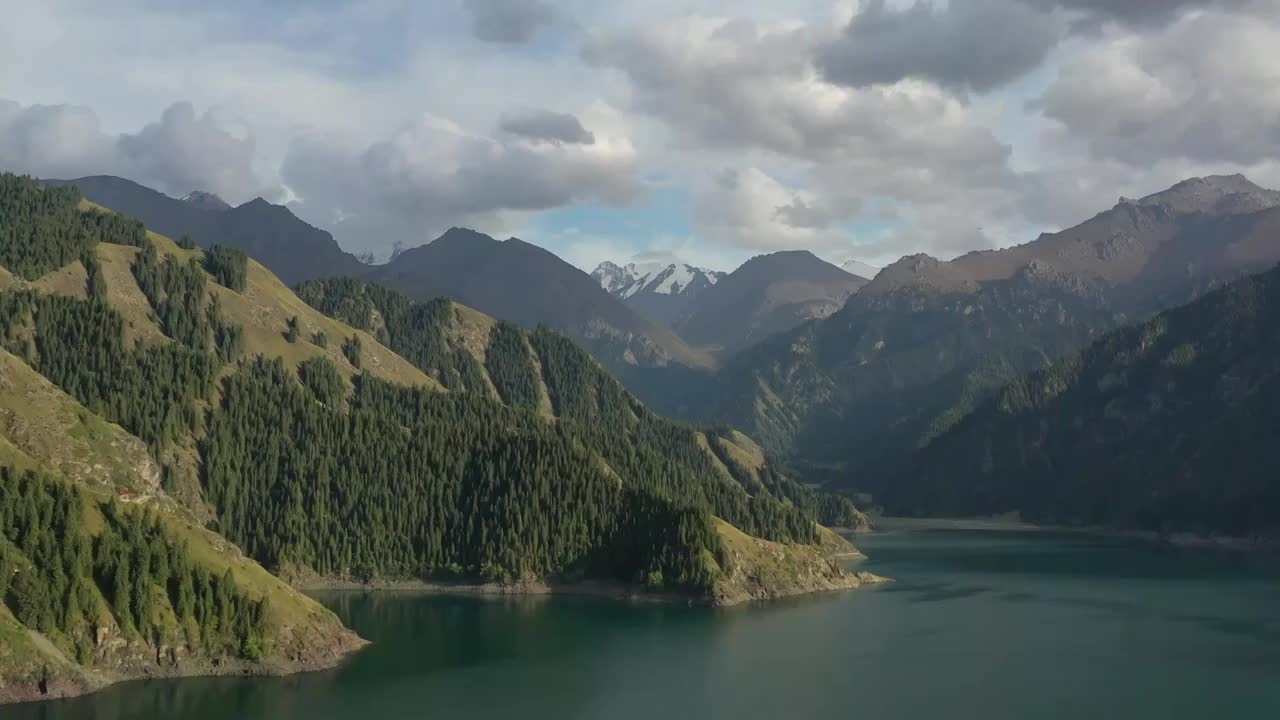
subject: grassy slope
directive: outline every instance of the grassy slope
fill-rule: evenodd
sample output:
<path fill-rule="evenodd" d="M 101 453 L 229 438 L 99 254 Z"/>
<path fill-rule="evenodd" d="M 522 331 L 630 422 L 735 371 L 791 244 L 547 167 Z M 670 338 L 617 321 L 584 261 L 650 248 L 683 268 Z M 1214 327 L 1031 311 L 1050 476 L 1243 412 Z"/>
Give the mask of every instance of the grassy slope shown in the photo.
<path fill-rule="evenodd" d="M 3 448 L 7 446 L 53 475 L 108 492 L 127 487 L 135 491 L 154 492 L 159 486 L 160 471 L 143 442 L 88 410 L 12 354 L 0 350 L 0 459 L 6 454 Z"/>
<path fill-rule="evenodd" d="M 246 290 L 240 293 L 225 288 L 210 279 L 208 286 L 221 302 L 224 319 L 243 327 L 246 353 L 283 358 L 293 366 L 309 358 L 321 355 L 328 356 L 348 378 L 355 371 L 341 351 L 343 338 L 357 335 L 361 338 L 363 367 L 384 380 L 407 385 L 422 385 L 442 390 L 438 383 L 383 346 L 367 333 L 355 330 L 318 312 L 302 301 L 273 274 L 259 263 L 249 259 Z M 109 303 L 125 317 L 129 335 L 143 342 L 166 342 L 149 304 L 132 277 L 131 264 L 139 249 L 124 246 L 99 244 L 98 254 L 106 275 Z M 203 256 L 201 250 L 182 250 L 171 238 L 149 231 L 147 235 L 159 251 L 184 259 Z M 288 319 L 298 316 L 301 339 L 296 343 L 288 343 L 285 336 Z M 316 332 L 323 332 L 329 341 L 325 350 L 309 342 Z M 83 200 L 80 209 L 112 212 L 107 208 Z M 83 298 L 83 271 L 80 267 L 80 294 Z M 67 272 L 65 268 L 50 275 L 58 276 Z M 0 288 L 4 287 L 4 276 L 0 276 Z M 44 277 L 35 284 L 45 283 Z"/>
<path fill-rule="evenodd" d="M 752 537 L 717 518 L 716 527 L 728 557 L 723 578 L 715 585 L 712 600 L 717 605 L 729 605 L 755 600 L 766 600 L 790 595 L 856 588 L 883 581 L 883 579 L 866 572 L 851 572 L 843 566 L 845 561 L 862 557 L 860 553 L 842 537 L 823 527 L 820 531 L 821 542 L 817 545 L 781 544 Z"/>
<path fill-rule="evenodd" d="M 483 370 L 489 397 L 500 402 L 500 396 L 485 366 L 492 327 L 498 322 L 492 317 L 466 306 L 451 302 L 452 320 L 445 334 L 446 342 L 452 347 L 459 347 L 475 357 Z"/>
<path fill-rule="evenodd" d="M 292 589 L 243 556 L 232 544 L 199 526 L 190 513 L 159 490 L 159 469 L 142 441 L 93 414 L 11 354 L 0 352 L 0 461 L 39 469 L 83 487 L 98 502 L 111 502 L 120 488 L 131 488 L 129 506 L 147 505 L 157 510 L 175 535 L 187 542 L 192 558 L 219 574 L 230 568 L 238 584 L 255 597 L 270 597 L 271 652 L 257 671 L 277 672 L 299 667 L 324 666 L 360 644 L 358 638 L 343 628 L 331 612 Z M 50 663 L 47 643 L 25 636 L 26 630 L 0 605 L 0 701 L 32 696 L 33 669 Z M 109 673 L 86 672 L 77 666 L 54 663 L 52 694 L 70 694 L 87 690 L 121 678 Z M 92 513 L 85 521 L 91 532 L 96 524 Z"/>
<path fill-rule="evenodd" d="M 362 643 L 329 611 L 272 576 L 226 540 L 204 529 L 193 514 L 159 490 L 160 470 L 143 442 L 80 405 L 17 357 L 0 350 L 0 463 L 40 470 L 83 487 L 101 502 L 111 501 L 123 487 L 131 491 L 130 503 L 155 507 L 175 534 L 188 542 L 192 557 L 219 574 L 230 568 L 239 585 L 256 597 L 269 597 L 271 638 L 268 657 L 254 671 L 276 672 L 327 666 Z M 210 291 L 219 295 L 225 317 L 245 327 L 246 352 L 283 356 L 293 363 L 324 353 L 349 375 L 353 370 L 341 354 L 341 338 L 355 334 L 361 335 L 365 368 L 389 381 L 438 387 L 435 382 L 372 339 L 312 310 L 261 266 L 250 260 L 248 286 L 242 295 L 210 282 Z M 50 696 L 88 691 L 122 677 L 98 671 L 89 672 L 51 656 L 48 640 L 28 632 L 0 605 L 0 701 L 39 697 L 36 687 L 46 666 L 50 668 Z M 137 248 L 100 244 L 99 255 L 107 282 L 109 303 L 124 316 L 129 337 L 143 344 L 168 342 L 129 270 Z M 79 261 L 27 284 L 0 267 L 0 289 L 23 287 L 84 298 L 85 276 Z M 321 330 L 331 339 L 327 351 L 305 342 L 289 344 L 283 334 L 287 318 L 298 315 L 304 339 Z M 150 235 L 161 251 L 181 255 L 191 255 L 163 236 Z M 233 663 L 218 667 L 190 668 L 199 671 L 235 672 L 238 667 Z"/>
<path fill-rule="evenodd" d="M 715 603 L 730 604 L 756 598 L 773 597 L 862 585 L 863 580 L 821 559 L 835 555 L 856 556 L 859 552 L 840 536 L 826 528 L 820 528 L 820 543 L 815 546 L 791 546 L 752 538 L 722 520 L 716 520 L 727 548 L 733 549 L 737 564 L 725 577 L 711 599 Z M 769 462 L 763 449 L 748 436 L 734 429 L 722 434 L 696 433 L 696 440 L 711 461 L 718 478 L 727 484 L 744 487 L 749 493 L 767 492 L 760 473 Z M 484 364 L 489 336 L 495 321 L 489 316 L 459 303 L 451 303 L 452 314 L 443 335 L 448 346 L 463 349 L 473 355 L 488 379 Z M 528 351 L 538 379 L 539 413 L 554 420 L 554 413 L 543 369 L 531 345 Z M 722 453 L 746 476 L 740 478 L 722 461 L 718 453 Z M 598 458 L 601 467 L 621 484 L 621 479 L 603 458 Z M 374 328 L 381 326 L 381 320 L 375 313 Z M 528 333 L 524 333 L 524 342 L 529 343 Z"/>
<path fill-rule="evenodd" d="M 87 297 L 87 273 L 79 261 L 75 261 L 55 272 L 49 273 L 35 281 L 28 284 L 34 290 L 51 294 L 59 294 L 74 298 L 83 299 Z"/>
<path fill-rule="evenodd" d="M 98 246 L 97 253 L 108 291 L 108 301 L 122 316 L 125 322 L 126 340 L 146 345 L 163 344 L 170 342 L 155 319 L 149 302 L 136 283 L 131 267 L 138 250 L 131 247 L 103 243 Z"/>
<path fill-rule="evenodd" d="M 382 379 L 406 385 L 423 385 L 440 389 L 437 383 L 402 358 L 383 346 L 367 333 L 353 329 L 316 311 L 300 299 L 274 275 L 251 258 L 248 262 L 246 289 L 242 292 L 232 291 L 210 280 L 208 286 L 220 301 L 224 318 L 243 327 L 246 353 L 282 358 L 292 366 L 312 357 L 325 355 L 348 377 L 355 371 L 343 354 L 341 348 L 343 338 L 357 335 L 361 338 L 363 368 Z M 184 251 L 168 238 L 149 232 L 159 251 L 184 257 L 200 256 L 201 250 Z M 295 316 L 299 318 L 300 341 L 290 344 L 285 337 L 288 320 Z M 312 335 L 322 331 L 328 339 L 327 348 L 321 348 L 311 343 Z M 118 307 L 109 284 L 108 289 L 113 305 Z"/>

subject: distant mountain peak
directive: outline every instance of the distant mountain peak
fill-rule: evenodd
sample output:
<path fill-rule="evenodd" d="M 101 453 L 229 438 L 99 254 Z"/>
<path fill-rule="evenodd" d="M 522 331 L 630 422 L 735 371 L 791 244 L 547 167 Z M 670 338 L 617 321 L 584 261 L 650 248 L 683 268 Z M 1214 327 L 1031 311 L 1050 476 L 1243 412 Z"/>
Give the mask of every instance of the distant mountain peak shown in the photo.
<path fill-rule="evenodd" d="M 242 250 L 269 269 L 288 285 L 319 277 L 362 274 L 366 268 L 357 258 L 343 251 L 330 234 L 301 220 L 288 207 L 271 203 L 260 197 L 233 208 L 212 193 L 197 190 L 179 199 L 123 178 L 108 176 L 94 176 L 71 180 L 44 180 L 47 185 L 76 186 L 85 198 L 120 213 L 141 219 L 151 230 L 170 237 L 188 235 L 198 244 L 205 247 L 222 244 Z"/>
<path fill-rule="evenodd" d="M 676 330 L 693 346 L 714 350 L 724 357 L 810 320 L 827 317 L 841 308 L 867 281 L 823 260 L 807 250 L 788 250 L 753 257 L 695 300 L 688 313 L 675 324 Z"/>
<path fill-rule="evenodd" d="M 217 194 L 199 190 L 195 190 L 182 198 L 182 201 L 194 207 L 206 210 L 217 211 L 229 210 L 232 206 L 227 203 Z"/>
<path fill-rule="evenodd" d="M 488 244 L 501 242 L 491 236 L 472 229 L 460 227 L 452 227 L 433 242 L 437 244 L 468 243 L 481 243 Z"/>
<path fill-rule="evenodd" d="M 841 269 L 853 275 L 869 280 L 873 279 L 880 271 L 880 268 L 876 267 L 855 259 L 850 259 L 840 265 Z"/>
<path fill-rule="evenodd" d="M 1136 200 L 1122 196 L 1117 206 L 1131 206 L 1164 207 L 1177 213 L 1195 213 L 1238 214 L 1256 211 L 1280 205 L 1280 192 L 1258 186 L 1242 174 L 1230 174 L 1187 178 L 1164 190 Z"/>
<path fill-rule="evenodd" d="M 600 263 L 590 275 L 608 293 L 642 315 L 662 323 L 673 323 L 685 314 L 693 301 L 723 278 L 725 273 L 694 266 L 683 262 L 667 254 L 646 253 L 634 257 L 624 265 L 608 261 Z"/>
<path fill-rule="evenodd" d="M 590 275 L 607 291 L 616 297 L 626 299 L 642 293 L 676 296 L 699 291 L 713 285 L 723 277 L 725 273 L 693 266 L 679 261 L 657 260 L 646 261 L 634 258 L 623 267 L 609 261 L 601 262 Z"/>

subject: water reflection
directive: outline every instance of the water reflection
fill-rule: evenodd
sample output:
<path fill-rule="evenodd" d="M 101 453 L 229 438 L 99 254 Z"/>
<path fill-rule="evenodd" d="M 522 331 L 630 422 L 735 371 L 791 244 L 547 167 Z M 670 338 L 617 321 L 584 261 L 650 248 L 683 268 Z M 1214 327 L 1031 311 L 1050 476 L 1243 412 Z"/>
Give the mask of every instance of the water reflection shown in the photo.
<path fill-rule="evenodd" d="M 481 718 L 650 720 L 655 717 L 756 719 L 872 717 L 890 720 L 934 720 L 943 701 L 949 718 L 1008 718 L 1271 717 L 1280 700 L 1280 581 L 1258 561 L 1076 536 L 969 532 L 908 532 L 859 538 L 872 570 L 898 581 L 869 591 L 826 594 L 719 610 L 581 599 L 441 597 L 406 593 L 327 593 L 320 599 L 374 644 L 334 671 L 279 678 L 221 678 L 129 683 L 83 699 L 0 709 L 3 720 L 223 720 Z"/>

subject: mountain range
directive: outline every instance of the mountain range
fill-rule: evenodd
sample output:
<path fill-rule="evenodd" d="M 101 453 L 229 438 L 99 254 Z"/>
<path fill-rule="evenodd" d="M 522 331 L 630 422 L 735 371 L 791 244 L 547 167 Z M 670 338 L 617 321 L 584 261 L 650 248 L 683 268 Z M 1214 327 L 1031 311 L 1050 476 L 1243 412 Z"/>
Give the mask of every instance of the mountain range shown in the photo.
<path fill-rule="evenodd" d="M 863 280 L 848 275 L 806 253 L 758 257 L 729 275 L 680 263 L 603 264 L 590 276 L 541 248 L 514 238 L 504 241 L 457 227 L 434 241 L 396 253 L 386 265 L 367 265 L 340 248 L 330 234 L 305 223 L 287 208 L 258 199 L 233 208 L 214 194 L 196 190 L 179 200 L 118 177 L 96 176 L 70 180 L 44 180 L 50 186 L 74 185 L 88 199 L 142 220 L 149 227 L 171 237 L 188 236 L 204 248 L 219 244 L 245 251 L 290 285 L 316 278 L 349 276 L 367 278 L 424 300 L 443 295 L 529 329 L 544 324 L 570 335 L 647 398 L 660 398 L 665 367 L 676 377 L 693 376 L 716 365 L 719 358 L 805 320 L 832 313 Z M 698 300 L 727 276 L 731 281 L 726 289 L 707 296 L 705 308 Z M 738 308 L 725 316 L 728 304 Z"/>
<path fill-rule="evenodd" d="M 354 274 L 424 301 L 442 294 L 529 329 L 544 324 L 568 334 L 590 351 L 648 404 L 684 419 L 740 427 L 807 480 L 863 491 L 884 499 L 914 461 L 915 454 L 949 432 L 1011 382 L 1046 368 L 1115 330 L 1184 303 L 1280 260 L 1280 194 L 1235 175 L 1193 178 L 1140 199 L 1121 198 L 1115 206 L 1078 225 L 1011 248 L 970 253 L 945 261 L 923 255 L 907 256 L 880 270 L 854 263 L 844 271 L 802 251 L 759 256 L 727 275 L 678 263 L 602 263 L 590 277 L 541 248 L 516 240 L 501 241 L 458 228 L 432 243 L 401 253 L 388 265 L 321 272 L 312 277 Z M 199 214 L 236 212 L 211 197 L 195 193 L 185 201 L 167 200 Z M 275 260 L 286 275 L 294 255 L 282 251 Z M 77 181 L 95 193 L 100 183 Z"/>
<path fill-rule="evenodd" d="M 1280 218 L 1280 194 L 1260 188 L 1239 175 L 1191 179 L 1137 201 L 1127 199 L 1079 225 L 1006 250 L 975 252 L 946 262 L 924 255 L 908 256 L 883 269 L 834 315 L 777 335 L 729 360 L 713 380 L 687 389 L 680 411 L 688 417 L 734 424 L 762 440 L 769 449 L 791 460 L 805 478 L 881 494 L 909 464 L 912 453 L 955 425 L 1007 383 L 1079 349 L 1117 327 L 1143 319 L 1280 260 L 1276 221 Z"/>
<path fill-rule="evenodd" d="M 898 513 L 961 515 L 1019 512 L 1024 520 L 1050 524 L 1144 529 L 1165 535 L 1178 532 L 1239 537 L 1260 536 L 1275 529 L 1280 516 L 1280 463 L 1274 450 L 1280 439 L 1280 272 L 1280 267 L 1233 283 L 1139 325 L 1113 331 L 1079 353 L 1071 353 L 1041 371 L 1013 382 L 914 456 L 910 469 L 890 487 L 887 500 Z"/>
<path fill-rule="evenodd" d="M 526 590 L 586 580 L 615 583 L 629 591 L 716 604 L 869 583 L 841 568 L 834 557 L 853 548 L 817 522 L 856 527 L 864 520 L 849 498 L 800 485 L 743 433 L 676 423 L 653 413 L 570 339 L 545 326 L 529 332 L 446 298 L 422 302 L 383 285 L 352 277 L 306 281 L 294 293 L 266 267 L 233 248 L 177 242 L 81 197 L 73 187 L 41 187 L 29 179 L 0 175 L 0 586 L 0 701 L 76 694 L 131 677 L 209 673 L 282 672 L 331 665 L 362 644 L 336 617 L 286 584 L 424 579 L 497 583 Z M 465 247 L 501 252 L 463 237 Z"/>
<path fill-rule="evenodd" d="M 699 296 L 685 315 L 674 324 L 676 331 L 692 345 L 728 356 L 778 333 L 789 330 L 807 321 L 827 317 L 840 309 L 851 296 L 867 283 L 866 279 L 851 274 L 818 258 L 808 251 L 784 251 L 752 258 Z"/>
<path fill-rule="evenodd" d="M 669 326 L 683 317 L 697 297 L 724 277 L 726 273 L 692 266 L 684 263 L 656 261 L 633 261 L 621 266 L 606 260 L 590 274 L 610 295 L 621 300 L 644 316 Z"/>
<path fill-rule="evenodd" d="M 669 328 L 644 317 L 610 295 L 589 276 L 543 248 L 515 239 L 500 241 L 473 231 L 455 228 L 430 243 L 401 252 L 391 263 L 369 269 L 366 278 L 423 301 L 444 295 L 486 313 L 531 329 L 543 324 L 570 335 L 612 369 L 623 370 L 628 366 L 661 367 L 673 364 L 692 367 L 708 367 L 711 359 L 694 350 Z"/>
<path fill-rule="evenodd" d="M 216 195 L 197 190 L 178 200 L 123 178 L 108 176 L 93 176 L 71 180 L 43 180 L 49 186 L 75 186 L 86 199 L 140 220 L 156 232 L 175 238 L 189 236 L 203 248 L 217 244 L 242 250 L 269 268 L 288 285 L 317 277 L 362 274 L 367 268 L 355 256 L 342 250 L 330 234 L 299 219 L 287 208 L 258 198 L 233 208 Z"/>
<path fill-rule="evenodd" d="M 846 261 L 840 265 L 841 269 L 853 275 L 861 277 L 869 280 L 875 277 L 881 269 L 861 261 L 855 259 Z"/>

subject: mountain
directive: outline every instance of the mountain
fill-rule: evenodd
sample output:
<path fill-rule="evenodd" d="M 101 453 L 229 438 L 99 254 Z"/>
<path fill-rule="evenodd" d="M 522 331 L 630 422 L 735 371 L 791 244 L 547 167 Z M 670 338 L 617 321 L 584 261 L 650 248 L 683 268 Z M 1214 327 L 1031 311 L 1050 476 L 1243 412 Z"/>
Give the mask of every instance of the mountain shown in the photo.
<path fill-rule="evenodd" d="M 0 175 L 0 639 L 0 702 L 70 696 L 128 678 L 200 674 L 281 673 L 332 666 L 362 644 L 332 613 L 271 575 L 206 526 L 207 509 L 178 498 L 199 495 L 198 467 L 189 437 L 198 410 L 187 401 L 198 388 L 211 391 L 213 366 L 164 334 L 181 332 L 173 304 L 157 315 L 130 270 L 149 238 L 140 224 L 80 208 L 75 189 L 41 189 L 30 180 Z M 253 348 L 253 333 L 233 334 Z M 181 292 L 171 285 L 174 304 Z"/>
<path fill-rule="evenodd" d="M 185 246 L 80 198 L 78 190 L 0 175 L 0 584 L 0 702 L 75 694 L 123 679 L 159 675 L 275 673 L 330 666 L 363 643 L 333 615 L 280 580 L 308 584 L 419 579 L 493 583 L 527 590 L 586 580 L 616 584 L 627 592 L 713 604 L 864 584 L 835 561 L 852 547 L 817 522 L 856 526 L 864 519 L 848 498 L 800 485 L 741 432 L 691 427 L 654 415 L 588 354 L 546 326 L 530 333 L 444 298 L 425 303 L 352 277 L 304 283 L 296 295 L 265 267 L 234 248 Z"/>
<path fill-rule="evenodd" d="M 229 210 L 233 207 L 227 203 L 219 196 L 215 194 L 197 190 L 190 193 L 182 198 L 182 201 L 194 207 L 204 210 L 217 211 Z"/>
<path fill-rule="evenodd" d="M 625 372 L 631 367 L 662 367 L 670 365 L 705 367 L 711 360 L 692 349 L 671 330 L 645 318 L 605 291 L 596 280 L 544 249 L 514 238 L 502 242 L 473 231 L 455 228 L 429 244 L 406 250 L 386 265 L 373 268 L 367 277 L 372 281 L 403 292 L 420 301 L 445 296 L 493 316 L 530 329 L 544 324 L 574 338 L 615 372 Z"/>
<path fill-rule="evenodd" d="M 904 470 L 913 452 L 957 423 L 1007 383 L 1084 346 L 1121 325 L 1141 320 L 1280 260 L 1280 194 L 1260 188 L 1238 175 L 1191 179 L 1138 201 L 1127 200 L 1079 225 L 1010 249 L 973 253 L 945 262 L 921 254 L 904 258 L 884 269 L 837 313 L 771 339 L 729 361 L 713 381 L 688 389 L 683 414 L 706 421 L 733 423 L 793 463 L 806 480 L 833 483 L 877 493 Z"/>
<path fill-rule="evenodd" d="M 286 208 L 258 198 L 233 209 L 214 194 L 196 191 L 179 200 L 121 178 L 108 176 L 94 176 L 71 180 L 45 180 L 45 184 L 52 186 L 74 185 L 86 199 L 138 219 L 156 232 L 175 238 L 187 235 L 204 248 L 217 244 L 242 250 L 263 264 L 288 285 L 318 277 L 363 274 L 368 267 L 341 249 L 331 235 L 304 222 Z"/>
<path fill-rule="evenodd" d="M 1275 535 L 1280 529 L 1280 461 L 1274 449 L 1280 441 L 1280 268 L 1233 283 L 1140 325 L 1123 328 L 1029 376 L 1018 379 L 917 454 L 909 470 L 893 485 L 887 501 L 898 512 L 973 515 L 1017 511 L 1034 522 L 1235 536 Z"/>
<path fill-rule="evenodd" d="M 841 264 L 841 269 L 849 273 L 869 280 L 874 278 L 879 273 L 880 268 L 872 266 L 863 262 L 856 260 L 849 260 Z"/>
<path fill-rule="evenodd" d="M 786 251 L 754 257 L 695 298 L 686 315 L 675 324 L 676 331 L 694 347 L 711 349 L 722 355 L 729 355 L 778 333 L 790 330 L 808 320 L 824 318 L 837 311 L 867 280 L 844 271 L 805 251 Z"/>
<path fill-rule="evenodd" d="M 590 275 L 608 292 L 645 317 L 667 325 L 673 324 L 686 313 L 692 301 L 700 294 L 724 277 L 725 273 L 673 262 L 631 262 L 622 266 L 606 261 L 598 266 Z"/>

